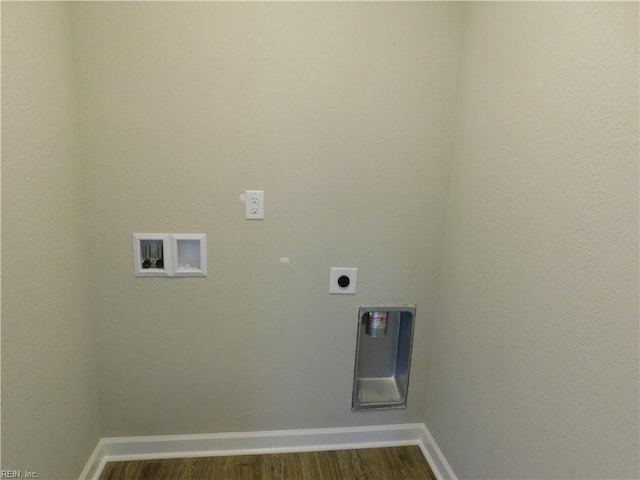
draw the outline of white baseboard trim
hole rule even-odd
[[[425,424],[421,424],[422,430],[422,436],[418,445],[420,446],[423,454],[431,467],[434,474],[438,480],[459,480]]]
[[[165,458],[174,458],[277,453],[368,448],[395,446],[418,445],[430,464],[437,478],[443,480],[458,480],[424,424],[423,423],[390,425],[253,432],[238,432],[224,433],[101,438],[80,476],[80,480],[97,480],[107,462]]]

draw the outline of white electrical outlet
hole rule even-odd
[[[246,213],[246,219],[253,220],[264,220],[264,191],[245,191]]]

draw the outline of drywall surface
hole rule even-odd
[[[638,5],[633,3],[487,3],[467,6],[455,148],[448,205],[438,315],[426,406],[426,422],[459,478],[639,478],[638,422]]]
[[[45,479],[77,477],[100,436],[93,344],[91,340],[87,243],[83,211],[82,184],[72,62],[70,11],[65,3],[2,2],[2,366],[2,469],[32,472]]]
[[[462,6],[430,3],[326,3],[88,2],[74,4],[74,27],[84,158],[87,167],[92,289],[98,344],[104,435],[153,434],[341,426],[422,421],[424,411],[426,372],[450,151]],[[355,413],[350,412],[358,305],[417,303],[413,370],[407,411]],[[206,233],[208,237],[208,278],[133,278],[132,232]],[[359,267],[356,296],[328,295],[330,266]],[[265,221],[245,221],[241,192],[254,189],[265,190]]]

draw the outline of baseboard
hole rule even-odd
[[[419,445],[434,474],[438,480],[459,480],[428,429],[425,424],[421,424],[422,434]]]
[[[410,424],[386,425],[373,426],[254,432],[243,432],[157,436],[123,437],[101,438],[81,475],[79,480],[97,480],[105,464],[110,461],[120,461],[167,458],[296,452],[415,445],[419,446],[432,467],[437,478],[444,480],[458,480],[424,424]]]

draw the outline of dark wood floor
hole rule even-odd
[[[417,446],[399,447],[299,453],[170,459],[107,463],[99,480],[296,480],[436,480],[421,451]]]

